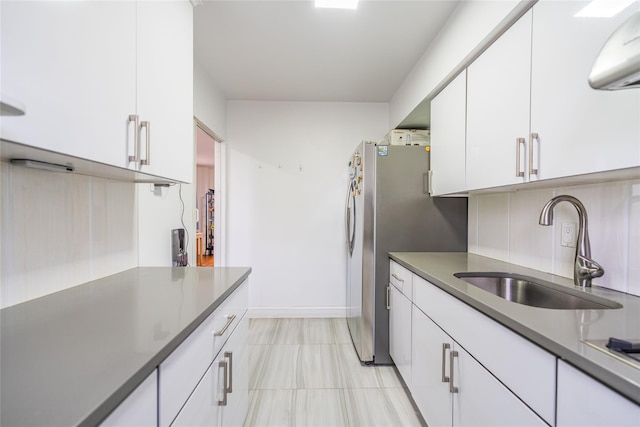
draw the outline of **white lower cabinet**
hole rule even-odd
[[[412,357],[412,337],[411,300],[404,295],[393,285],[389,285],[389,314],[390,346],[390,354],[397,368],[406,384],[410,385],[411,379]]]
[[[413,311],[413,346],[412,395],[425,420],[429,426],[476,426],[480,425],[527,426],[543,426],[547,424],[533,412],[518,398],[427,316],[414,306]]]
[[[244,319],[248,305],[248,285],[246,280],[176,349],[159,365],[159,386],[158,390],[159,412],[159,427],[166,427],[172,425],[242,425],[246,411],[248,398],[248,358],[247,354],[248,330],[248,321]],[[233,392],[227,391],[228,406],[244,412],[240,415],[231,415],[233,411],[223,411],[218,401],[223,389],[214,384],[222,385],[223,380],[230,384]],[[205,390],[210,394],[205,408],[203,401]],[[223,412],[227,413],[226,419],[236,423],[222,423]],[[195,398],[196,388],[200,390]],[[241,418],[239,422],[232,420]]]
[[[125,427],[129,426],[142,427],[156,427],[158,418],[157,415],[157,393],[158,379],[157,368],[152,373],[104,420],[100,424],[101,427]]]
[[[563,361],[558,360],[558,383],[557,426],[640,426],[640,406],[629,400]]]
[[[172,426],[243,426],[244,420],[248,406],[248,319],[244,317],[198,384],[172,424]]]

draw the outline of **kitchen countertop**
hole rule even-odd
[[[211,313],[249,276],[251,268],[141,267],[126,271],[0,310],[0,391],[0,424],[4,426],[97,425],[132,391]]]
[[[622,304],[624,308],[596,310],[565,310],[537,308],[507,301],[453,276],[456,272],[506,272],[524,275],[576,289],[572,280],[493,259],[466,253],[441,253],[395,252],[390,254],[391,258],[421,277],[515,332],[587,373],[636,403],[640,405],[640,365],[634,366],[583,342],[588,339],[608,340],[611,336],[624,339],[640,339],[640,297],[595,286],[584,291]]]

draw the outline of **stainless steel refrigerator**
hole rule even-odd
[[[431,198],[428,194],[429,153],[425,146],[376,145],[372,143],[361,143],[356,148],[349,162],[349,177],[345,215],[347,242],[347,322],[355,349],[362,363],[388,364],[393,363],[389,354],[389,314],[386,301],[389,270],[389,252],[408,251],[467,251],[467,198]]]

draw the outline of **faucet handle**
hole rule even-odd
[[[603,267],[593,260],[580,255],[577,256],[580,265],[579,272],[581,277],[586,278],[593,278],[600,277],[604,275],[604,271]]]

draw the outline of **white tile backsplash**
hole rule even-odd
[[[6,307],[68,288],[97,278],[137,266],[137,239],[135,215],[135,185],[74,174],[55,173],[25,168],[2,162],[0,166],[1,180],[0,204],[1,208],[1,236],[0,307]]]
[[[545,203],[553,196],[552,190],[534,190],[532,191],[520,191],[509,194],[510,211],[509,228],[509,262],[520,265],[526,265],[532,268],[543,271],[553,271],[554,247],[552,243],[553,228],[540,226],[539,221],[540,212]]]
[[[538,190],[526,190],[509,193],[471,195],[469,201],[469,251],[478,254],[566,277],[572,278],[575,247],[561,247],[561,227],[563,223],[579,223],[576,209],[569,203],[559,203],[554,210],[554,225],[547,227],[539,226],[538,221],[540,212],[545,203],[554,196],[566,194],[576,197],[584,204],[588,215],[588,229],[591,242],[592,258],[603,266],[606,275],[593,281],[597,285],[640,296],[640,179],[612,182]],[[472,242],[477,234],[477,246]]]
[[[478,243],[477,250],[484,255],[493,258],[509,262],[509,193],[487,195],[482,197],[477,200],[477,207],[478,211],[477,215],[479,227],[477,227],[478,237]]]

